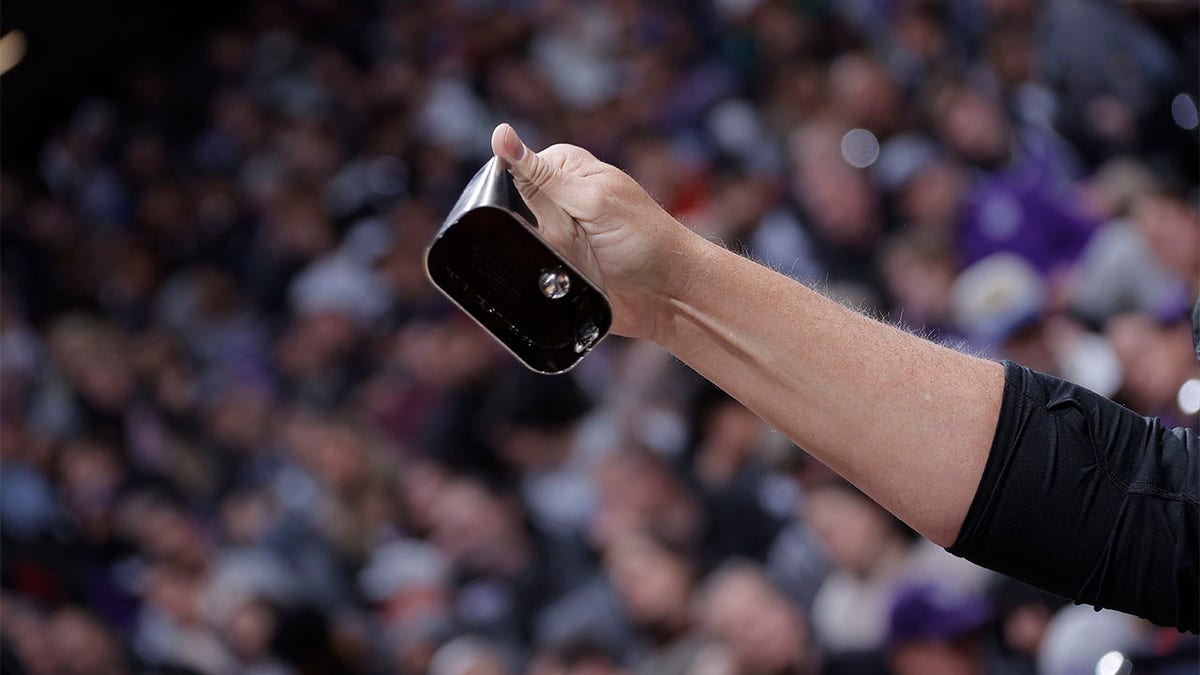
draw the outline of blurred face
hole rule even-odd
[[[1117,354],[1124,373],[1123,389],[1130,398],[1130,403],[1145,415],[1173,405],[1179,386],[1196,370],[1190,335],[1187,325],[1182,323],[1178,328],[1163,328],[1147,317],[1137,314],[1129,314],[1110,320],[1106,334]]]
[[[213,436],[221,442],[230,447],[241,451],[252,452],[256,449],[266,427],[270,404],[266,396],[260,392],[246,387],[239,387],[228,392],[217,400],[206,412],[206,419]]]
[[[367,461],[366,450],[361,439],[352,430],[333,426],[322,428],[315,446],[315,460],[314,471],[319,479],[327,483],[336,491],[345,494],[362,488],[367,479]]]
[[[423,533],[433,528],[436,521],[436,507],[438,499],[449,479],[445,471],[433,462],[419,461],[406,467],[401,476],[401,491],[405,510],[413,526]]]
[[[1004,640],[1007,645],[1031,659],[1035,659],[1045,634],[1053,615],[1049,609],[1042,605],[1033,604],[1018,607],[1004,618],[1003,625]]]
[[[830,79],[835,103],[851,125],[866,128],[878,134],[887,134],[898,124],[900,101],[896,85],[885,68],[875,61],[858,55],[848,55],[837,60],[831,68]]]
[[[891,516],[865,497],[838,486],[824,486],[813,490],[806,501],[805,515],[808,523],[821,542],[823,547],[836,566],[856,575],[868,576],[887,542],[893,539],[890,521]]]
[[[1176,200],[1155,196],[1138,201],[1133,213],[1133,219],[1155,257],[1162,261],[1170,270],[1192,284],[1194,289],[1200,282],[1200,215],[1194,210]]]
[[[23,607],[10,608],[11,603],[6,601],[3,616],[3,637],[12,647],[23,664],[35,675],[49,674],[55,672],[56,651],[45,620],[31,609]]]
[[[54,358],[77,391],[93,405],[104,411],[115,412],[122,410],[133,390],[133,376],[124,334],[110,325],[81,320],[63,319],[52,329],[51,344]]]
[[[151,606],[173,621],[183,625],[196,624],[201,618],[199,602],[200,596],[198,584],[194,577],[176,570],[161,568],[154,572],[154,577],[150,584],[147,600]]]
[[[976,92],[967,90],[951,94],[951,100],[944,110],[942,118],[937,122],[943,139],[964,158],[972,162],[985,165],[992,165],[1003,161],[1008,157],[1010,129],[998,106]]]
[[[636,534],[629,534],[619,538],[607,551],[606,566],[609,577],[628,612],[636,624],[649,627],[673,629],[679,627],[685,616],[691,588],[691,575],[685,563],[650,540]]]
[[[116,643],[100,624],[90,617],[76,610],[66,609],[55,614],[49,625],[50,637],[59,666],[58,672],[70,674],[105,673],[119,673],[125,671]]]
[[[209,558],[209,540],[185,514],[173,506],[159,503],[133,501],[124,517],[133,521],[139,546],[160,560],[168,561],[186,569],[197,570],[202,569]]]
[[[1009,359],[1040,371],[1053,374],[1059,371],[1058,361],[1051,347],[1046,328],[1044,323],[1040,322],[1033,325],[1022,328],[1006,339],[999,351],[999,355],[1003,358]]]
[[[297,317],[277,346],[279,367],[291,377],[303,377],[318,374],[322,369],[332,367],[341,361],[354,346],[359,335],[357,326],[353,318],[344,312],[325,310]]]
[[[252,601],[244,604],[238,609],[227,627],[228,639],[235,652],[245,660],[249,661],[263,657],[267,652],[275,629],[276,619],[274,610],[263,602]]]
[[[434,525],[432,540],[455,566],[481,571],[506,571],[496,567],[504,565],[515,555],[520,555],[516,533],[517,525],[510,506],[473,481],[459,479],[451,482],[437,498],[433,509]]]
[[[805,170],[801,179],[800,191],[802,200],[813,216],[814,224],[827,239],[836,244],[846,246],[865,245],[872,241],[878,230],[878,223],[875,217],[875,196],[862,173],[847,169],[843,170]]]
[[[960,208],[962,195],[966,184],[965,176],[959,166],[948,163],[939,163],[925,170],[905,187],[900,196],[900,206],[903,218],[920,227],[928,234],[948,242],[952,234],[949,230],[954,224]]]
[[[629,172],[648,192],[661,202],[670,207],[675,199],[681,180],[681,168],[672,155],[670,147],[666,143],[656,140],[646,140],[635,144],[629,151]]]
[[[903,318],[913,326],[940,321],[949,315],[950,289],[955,277],[953,266],[948,256],[922,255],[908,246],[903,245],[887,253],[883,264],[885,277],[890,291],[897,304],[903,309]]]
[[[719,405],[709,414],[702,442],[698,450],[698,469],[705,480],[717,482],[731,478],[733,473],[738,470],[752,453],[762,434],[763,425],[755,415],[738,403],[729,402]]]
[[[596,472],[595,480],[599,488],[601,505],[591,525],[589,534],[595,544],[604,547],[621,535],[640,529],[652,530],[674,542],[690,542],[697,532],[700,521],[695,504],[690,495],[659,462],[647,458],[618,454],[605,459]]]
[[[738,672],[748,675],[769,675],[793,670],[804,663],[804,655],[807,651],[807,640],[801,618],[791,605],[758,572],[747,569],[728,573],[716,582],[716,586],[710,589],[704,611],[704,621],[729,647],[738,666]]]
[[[725,226],[731,228],[731,233],[743,236],[751,231],[757,224],[771,203],[766,185],[760,180],[750,177],[740,177],[731,181],[723,187],[718,198],[720,216]]]
[[[402,330],[395,344],[397,361],[423,384],[440,389],[454,387],[479,376],[496,363],[497,352],[487,334],[476,326],[453,318],[439,323],[412,322]]]

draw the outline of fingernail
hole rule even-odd
[[[524,156],[526,149],[523,143],[517,134],[515,130],[510,127],[509,132],[506,136],[504,142],[504,147],[506,152],[510,157],[512,161],[520,161]]]

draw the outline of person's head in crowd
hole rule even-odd
[[[946,55],[947,50],[952,46],[948,32],[950,25],[945,7],[936,1],[922,0],[906,4],[893,21],[892,32],[895,37],[896,45],[902,52],[904,59],[923,69],[936,67]]]
[[[296,387],[296,397],[312,397],[315,403],[330,403],[325,397],[337,398],[340,393],[338,386],[339,373],[358,345],[361,336],[358,324],[350,313],[334,309],[323,309],[296,316],[276,345],[276,361],[281,374]]]
[[[135,493],[121,504],[120,521],[123,529],[152,560],[183,570],[198,572],[204,570],[212,553],[211,536],[196,523],[197,517],[167,496],[150,493]]]
[[[1002,166],[1010,159],[1012,152],[1012,126],[1002,107],[985,93],[957,79],[945,78],[930,84],[926,93],[929,119],[940,140],[961,159],[973,165],[993,170]]]
[[[690,165],[685,156],[666,139],[658,135],[646,133],[638,135],[627,141],[624,151],[629,172],[667,211],[680,218],[696,207],[705,194],[701,189],[700,173],[696,167]]]
[[[571,450],[572,437],[576,426],[589,410],[592,403],[573,378],[546,378],[518,368],[509,368],[501,374],[491,386],[488,398],[484,405],[483,424],[488,430],[491,442],[505,462],[519,471],[537,471],[550,469],[567,460]]]
[[[810,486],[806,496],[804,514],[806,520],[835,567],[862,579],[869,579],[894,566],[901,561],[916,539],[915,533],[900,521],[853,486],[840,479]]]
[[[851,127],[864,128],[881,138],[888,136],[903,125],[903,101],[898,87],[883,63],[867,53],[854,52],[838,57],[829,67],[829,77],[832,105],[839,118]]]
[[[987,63],[991,72],[1004,92],[1008,93],[1034,78],[1036,65],[1035,42],[1027,27],[1016,21],[999,22],[984,38]]]
[[[202,573],[171,562],[164,562],[155,566],[147,572],[145,601],[155,614],[155,618],[180,627],[202,627],[205,620],[202,603],[204,577]]]
[[[761,568],[754,563],[734,561],[721,566],[707,578],[698,594],[699,620],[706,630],[724,643],[732,654],[737,672],[743,675],[799,675],[812,672],[814,656],[811,650],[806,621],[801,613],[767,577]]]
[[[644,531],[632,529],[617,534],[607,545],[604,551],[604,566],[609,580],[631,622],[658,645],[670,644],[686,633],[691,627],[690,601],[697,573],[689,556],[662,538]]]
[[[983,675],[987,670],[982,632],[992,618],[992,611],[984,597],[963,593],[938,584],[918,584],[898,589],[891,606],[888,645],[889,659],[894,675]]]
[[[32,673],[38,674],[54,672],[54,652],[45,627],[46,619],[36,606],[28,602],[17,593],[10,593],[6,590],[0,597],[0,637],[5,658],[11,654],[12,658]]]
[[[230,494],[220,503],[220,518],[223,540],[234,545],[252,546],[262,542],[282,516],[280,507],[273,495],[265,490],[245,490]]]
[[[265,247],[273,258],[285,264],[302,264],[315,259],[332,249],[335,243],[335,233],[329,217],[319,198],[319,193],[303,185],[280,186],[269,198],[264,216],[265,234]]]
[[[936,150],[919,140],[910,145],[898,139],[884,147],[881,155],[879,167],[891,158],[895,160],[890,167],[890,175],[883,177],[884,181],[894,192],[896,215],[900,225],[915,232],[918,236],[931,242],[947,246],[953,243],[954,229],[961,213],[963,196],[967,186],[967,176],[961,165],[952,159],[938,155]]]
[[[121,413],[133,394],[134,384],[129,364],[125,333],[110,322],[81,315],[70,315],[54,323],[50,335],[50,348],[55,363],[87,407],[98,414],[113,416]]]
[[[270,393],[250,384],[235,383],[223,389],[220,395],[211,398],[204,407],[203,415],[207,427],[211,432],[214,441],[223,449],[248,458],[263,454],[270,427],[273,400]]]
[[[881,255],[882,272],[890,297],[894,319],[917,329],[948,327],[950,320],[950,304],[951,290],[955,277],[955,260],[950,252],[936,242],[916,236],[905,236],[901,234],[891,239]]]
[[[400,487],[395,477],[396,467],[380,450],[370,434],[359,425],[338,420],[319,420],[299,448],[305,466],[325,492],[323,500],[317,505],[318,529],[337,550],[355,560],[359,560],[373,541],[391,531],[401,516]]]
[[[277,619],[277,610],[267,599],[252,596],[238,606],[227,624],[221,627],[226,641],[234,656],[244,665],[255,665],[272,659],[270,648],[275,631]]]
[[[358,424],[343,420],[321,419],[312,431],[305,448],[307,464],[314,477],[329,488],[335,495],[349,499],[361,495],[371,481],[378,477],[378,470],[384,467],[376,466],[377,449],[368,432]]]
[[[702,483],[715,488],[731,482],[749,460],[753,458],[766,430],[761,420],[744,406],[717,388],[706,383],[695,396],[689,414],[695,426],[693,469],[697,477]]]
[[[863,251],[872,250],[882,226],[879,212],[877,195],[866,174],[845,164],[839,157],[836,163],[822,168],[814,167],[799,173],[794,190],[818,235],[835,247]]]
[[[1153,254],[1165,267],[1187,285],[1193,297],[1200,288],[1200,212],[1194,202],[1190,203],[1167,190],[1152,191],[1136,202],[1132,212],[1132,220]]]
[[[426,279],[421,252],[440,224],[438,217],[432,206],[426,200],[410,200],[397,205],[389,215],[393,245],[376,263],[375,269],[385,285],[404,307],[415,312],[432,303],[436,297],[434,288]]]
[[[644,449],[624,449],[604,458],[593,472],[599,495],[599,506],[590,524],[588,534],[594,545],[603,549],[624,532],[637,529],[645,529],[680,547],[694,546],[701,531],[702,517],[696,499],[663,459]]]
[[[1031,666],[1036,659],[1047,630],[1055,613],[1066,604],[1065,600],[1004,576],[988,592],[989,599],[995,608],[1003,645],[1023,662]]]
[[[479,479],[463,475],[451,477],[437,498],[433,510],[433,528],[429,538],[456,570],[467,573],[490,575],[502,578],[514,576],[530,562],[529,536],[525,529],[522,509],[516,499]]]
[[[1165,324],[1145,314],[1128,313],[1109,319],[1105,332],[1119,358],[1124,376],[1119,395],[1131,408],[1147,415],[1164,415],[1173,419],[1184,414],[1176,407],[1180,388],[1188,379],[1200,376],[1192,340],[1191,326],[1186,316],[1180,316]]]
[[[450,568],[441,552],[430,545],[415,541],[399,540],[375,547],[359,576],[360,589],[364,597],[377,606],[390,625],[435,624],[446,620],[450,595]]]
[[[792,134],[788,145],[792,171],[791,194],[808,218],[816,235],[836,248],[860,251],[871,251],[882,225],[878,195],[865,172],[848,165],[842,156],[842,139],[849,129],[836,118],[824,118],[805,125]]]
[[[449,469],[440,463],[426,457],[416,457],[405,463],[400,473],[400,490],[401,508],[405,516],[406,525],[418,536],[426,538],[437,524],[439,498],[443,491],[452,481],[454,477]]]
[[[716,233],[723,239],[733,243],[743,241],[753,234],[763,217],[775,204],[774,188],[764,177],[747,171],[727,171],[717,178],[711,205],[711,213],[705,215],[706,225],[710,222]]]
[[[85,540],[98,545],[107,542],[116,535],[113,519],[121,503],[121,493],[127,478],[127,470],[119,450],[108,443],[95,439],[77,438],[60,445],[55,464],[63,502]]]
[[[974,345],[988,349],[997,355],[1017,361],[1045,372],[1055,373],[1058,369],[1055,356],[1044,331],[1048,300],[1046,284],[1031,264],[1018,256],[1007,253],[996,253],[977,262],[961,272],[951,287],[951,310],[956,324]]]
[[[114,634],[95,617],[80,608],[68,607],[55,612],[49,617],[47,628],[57,666],[54,672],[72,675],[118,675],[129,672],[125,656]]]
[[[43,612],[10,596],[5,596],[0,603],[0,616],[2,623],[0,630],[6,652],[11,649],[11,653],[31,675],[125,675],[131,672],[128,660],[114,632],[89,612],[77,606],[68,605],[51,612]],[[6,666],[11,664],[6,657]]]
[[[784,133],[811,119],[826,106],[827,79],[825,66],[812,57],[792,60],[781,64],[772,71],[766,102],[763,106],[765,121],[770,130]]]
[[[390,360],[424,385],[436,390],[451,391],[477,381],[504,363],[501,358],[507,356],[484,331],[465,317],[451,316],[439,321],[414,320],[399,330],[392,345]]]
[[[744,22],[755,38],[755,44],[760,45],[762,50],[763,67],[767,68],[784,64],[801,55],[812,46],[814,36],[813,27],[805,15],[792,11],[787,2],[779,0],[763,0],[752,3],[740,3]],[[738,3],[728,3],[734,7]]]
[[[1097,218],[1106,219],[1127,218],[1143,196],[1153,193],[1158,189],[1159,182],[1155,175],[1145,164],[1131,156],[1118,156],[1103,163],[1083,185],[1081,191],[1081,205]]]
[[[121,324],[128,326],[145,320],[151,301],[161,282],[161,262],[148,243],[142,238],[135,235],[119,234],[103,241],[94,255],[98,258],[98,266],[110,272],[97,281],[103,305]]]
[[[359,576],[360,589],[383,626],[388,663],[400,673],[426,673],[433,653],[450,630],[453,592],[450,583],[450,569],[441,552],[427,544],[405,539],[384,544],[374,549]]]

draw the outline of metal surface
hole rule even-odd
[[[562,373],[574,367],[611,329],[612,307],[600,288],[551,248],[539,234],[536,219],[520,196],[507,169],[497,157],[480,169],[465,189],[425,253],[426,272],[435,286],[532,370],[545,374]]]

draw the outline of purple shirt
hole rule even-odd
[[[959,254],[964,267],[995,253],[1008,252],[1024,258],[1042,274],[1047,275],[1075,262],[1098,223],[1083,214],[1069,198],[1070,160],[1057,154],[1051,144],[1027,135],[1022,140],[1019,158],[1008,167],[993,174],[979,173],[967,193],[957,233]]]

